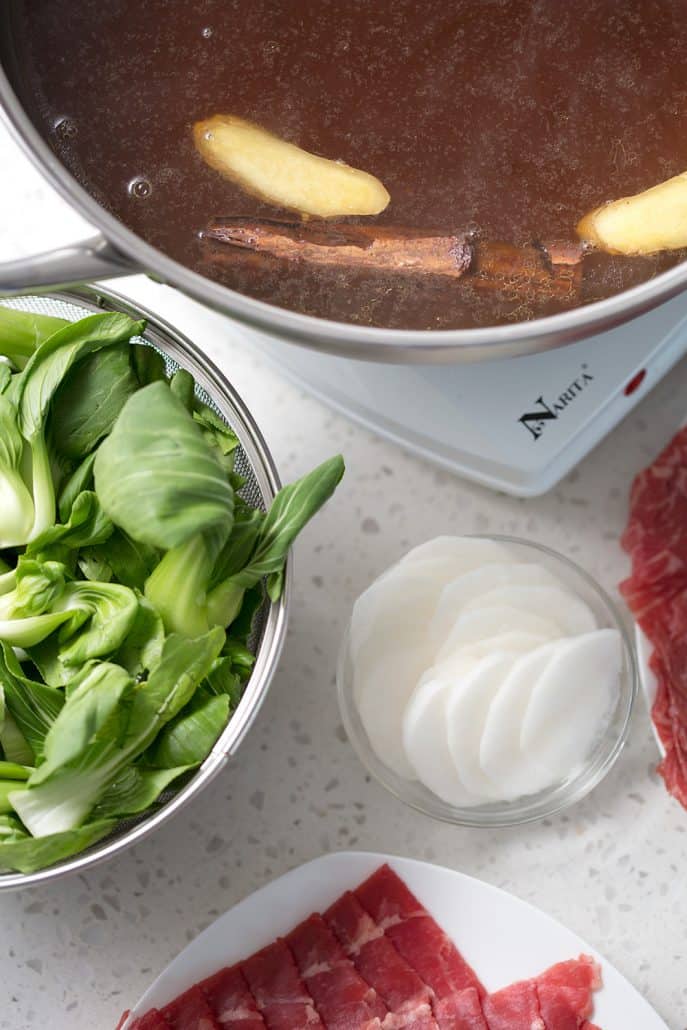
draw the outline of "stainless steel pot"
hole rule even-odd
[[[4,119],[25,152],[65,199],[99,230],[96,235],[73,245],[19,261],[0,264],[0,295],[47,289],[140,272],[178,288],[195,299],[270,336],[347,357],[394,363],[433,363],[484,360],[519,356],[563,346],[619,325],[669,299],[687,286],[687,263],[682,263],[645,283],[606,300],[543,319],[491,328],[441,331],[404,331],[370,328],[318,319],[282,309],[240,294],[187,269],[144,241],[105,210],[69,173],[32,123],[15,89],[10,68],[11,41],[6,23],[0,23],[0,102]]]

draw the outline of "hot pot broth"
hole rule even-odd
[[[612,198],[638,192],[687,168],[687,135],[683,130],[687,96],[687,20],[682,0],[590,0],[582,6],[563,0],[352,0],[344,5],[333,0],[205,0],[193,4],[164,0],[135,4],[118,0],[13,0],[18,57],[28,94],[37,98],[36,121],[60,157],[93,195],[133,230],[175,259],[239,291],[280,306],[331,319],[388,327],[439,329],[487,325],[544,315],[619,292],[685,256],[681,253],[647,259],[618,258],[597,254],[586,260],[584,287],[564,297],[530,291],[477,290],[468,280],[320,268],[243,253],[215,263],[198,235],[214,216],[293,219],[294,215],[254,198],[205,164],[193,145],[192,124],[220,112],[247,118],[312,152],[349,163],[378,177],[392,196],[387,209],[364,224],[473,232],[481,238],[525,246],[535,240],[573,240],[575,224],[587,210]]]

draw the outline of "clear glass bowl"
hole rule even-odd
[[[505,827],[542,819],[553,815],[578,802],[602,781],[617,759],[626,741],[637,690],[637,674],[633,648],[616,606],[591,576],[569,559],[546,547],[524,540],[504,536],[476,537],[472,539],[490,540],[506,545],[522,562],[535,562],[546,567],[593,609],[600,628],[614,628],[619,631],[622,643],[622,668],[618,701],[606,730],[584,762],[566,779],[538,793],[509,801],[487,803],[469,807],[455,807],[442,800],[417,780],[405,780],[380,760],[371,745],[354,700],[352,667],[349,650],[350,623],[347,628],[340,653],[337,671],[338,698],[343,722],[349,738],[360,759],[374,777],[395,796],[413,808],[437,819],[458,825],[474,827]]]

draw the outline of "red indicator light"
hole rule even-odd
[[[625,396],[631,396],[640,386],[644,380],[647,374],[646,369],[642,369],[628,382],[624,390]]]

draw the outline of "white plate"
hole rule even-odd
[[[649,665],[649,661],[652,653],[652,645],[640,627],[636,625],[635,634],[638,672],[641,686],[649,711],[650,718],[657,691],[657,680]],[[659,750],[662,756],[665,756],[665,748],[651,718],[652,729]]]
[[[591,954],[601,963],[604,987],[595,994],[594,1022],[606,1030],[667,1030],[666,1025],[636,990],[608,963],[576,935],[539,910],[501,890],[460,873],[418,861],[370,853],[342,852],[325,856],[293,870],[245,899],[218,919],[180,953],[141,998],[124,1027],[151,1008],[163,1006],[189,987],[224,966],[235,963],[288,932],[313,911],[323,911],[347,889],[354,888],[386,861],[437,919],[476,971],[489,991],[537,974],[556,962],[577,957],[581,953]]]

